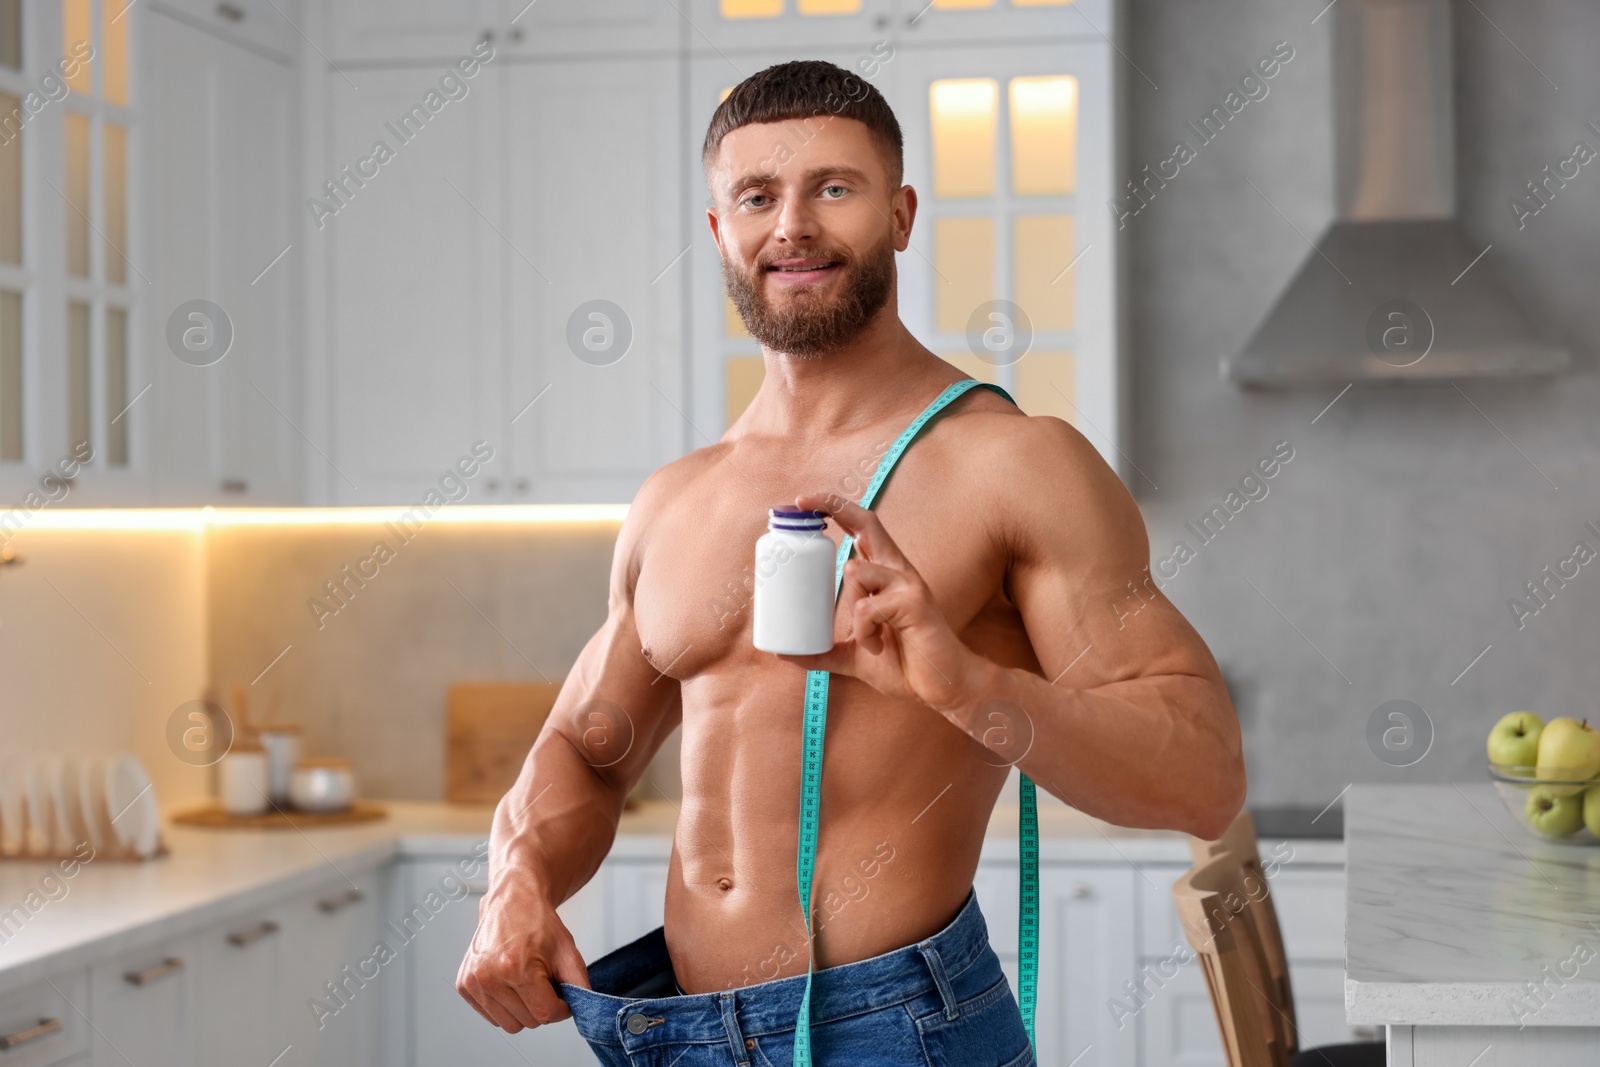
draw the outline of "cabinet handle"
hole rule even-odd
[[[1087,899],[1093,895],[1092,889],[1090,885],[1086,883],[1079,882],[1074,884],[1071,891],[1071,896],[1075,899]]]
[[[366,896],[360,889],[352,888],[341,893],[319,900],[317,905],[319,909],[326,913],[334,913],[351,904],[363,900]]]
[[[185,963],[181,958],[167,958],[161,963],[143,970],[124,973],[124,978],[130,984],[137,986],[144,985],[166,975],[184,969]]]
[[[246,16],[246,12],[232,3],[222,2],[217,5],[216,10],[217,15],[224,20],[236,23],[243,21]]]
[[[248,482],[244,479],[226,479],[220,482],[220,489],[226,493],[244,493],[248,492]]]
[[[240,948],[278,932],[280,926],[271,920],[262,922],[257,926],[250,930],[231,933],[227,935],[228,942]]]
[[[480,896],[486,894],[490,888],[487,880],[463,880],[462,884],[465,888],[468,895]]]
[[[64,1029],[60,1018],[41,1018],[36,1025],[27,1029],[0,1036],[0,1050],[8,1050]]]
[[[481,34],[479,39],[481,43],[490,43],[495,39],[495,35],[493,29],[485,29]]]

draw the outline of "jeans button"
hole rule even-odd
[[[649,1025],[649,1019],[641,1013],[636,1012],[630,1015],[626,1021],[626,1026],[630,1033],[637,1035],[642,1033]]]

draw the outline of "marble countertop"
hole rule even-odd
[[[66,878],[50,860],[0,861],[0,988],[7,988],[215,921],[222,921],[295,893],[313,891],[342,876],[354,878],[400,857],[458,857],[469,853],[489,832],[492,808],[387,800],[388,817],[375,822],[305,830],[220,830],[164,823],[162,834],[169,854],[146,863],[93,860]],[[1058,804],[1040,804],[1041,862],[1188,864],[1186,836],[1178,832],[1119,828]],[[610,855],[613,860],[658,861],[669,858],[678,807],[668,801],[654,801],[624,813]],[[999,804],[991,818],[982,858],[999,862],[1017,860],[1017,804]],[[1295,840],[1296,856],[1308,862],[1342,863],[1342,841]]]
[[[1514,820],[1489,782],[1458,785],[1354,785],[1345,797],[1345,841],[1347,852],[1346,939],[1346,1010],[1350,1024],[1600,1026],[1600,848],[1540,839]]]

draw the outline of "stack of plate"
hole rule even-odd
[[[159,813],[152,784],[140,762],[133,755],[89,756],[61,756],[50,753],[7,753],[0,756],[0,854],[9,857],[53,857],[124,856],[149,859],[160,848]]]

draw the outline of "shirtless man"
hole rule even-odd
[[[819,1062],[923,1063],[931,1018],[945,1021],[927,947],[977,911],[966,907],[989,815],[1013,763],[1051,795],[1111,823],[1219,837],[1243,805],[1245,778],[1237,720],[1213,657],[1182,615],[1149,583],[1147,534],[1135,502],[1092,445],[1063,420],[1026,416],[994,391],[976,387],[956,400],[909,446],[871,512],[852,504],[889,443],[962,373],[920,344],[897,316],[894,253],[908,249],[918,195],[902,182],[900,130],[879,92],[831,64],[805,60],[767,69],[740,84],[716,112],[705,142],[711,225],[730,295],[762,349],[766,376],[752,403],[720,441],[661,468],[639,490],[616,541],[607,621],[582,650],[516,784],[497,807],[491,838],[490,885],[457,988],[489,1021],[511,1033],[565,1018],[593,999],[602,1010],[577,1013],[581,1031],[605,1062],[621,1063],[698,1004],[712,1031],[678,1031],[677,1041],[721,1041],[717,993],[732,989],[740,1033],[716,1063],[788,1063],[799,991],[813,965],[812,1044]],[[592,878],[612,844],[625,799],[663,741],[681,724],[683,785],[655,963],[664,972],[643,1012],[625,1012],[627,989],[600,990],[555,909]],[[830,512],[829,536],[858,538],[835,615],[835,649],[820,656],[776,656],[752,648],[750,604],[727,591],[748,589],[755,540],[766,530],[767,508],[790,504]],[[812,908],[819,928],[809,956],[796,879],[805,671],[832,671]],[[909,958],[919,967],[925,995],[873,1020],[880,1044],[846,1053],[848,1020],[823,1025],[830,974],[858,990]],[[1007,989],[954,1057],[965,1063],[1030,1062],[1015,999]],[[983,967],[970,966],[955,999],[971,1004],[1000,971],[982,938]],[[825,892],[870,878],[870,891],[831,915],[817,907]],[[914,1048],[883,1040],[901,1018]],[[637,960],[605,968],[639,980]],[[1135,586],[1144,606],[1130,617],[1124,605]],[[763,1015],[768,990],[786,1007]]]

